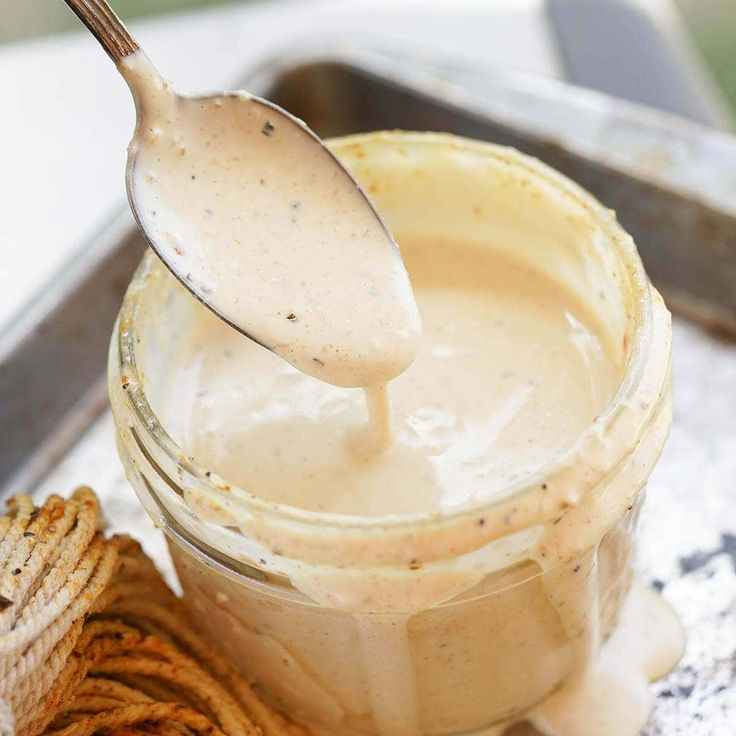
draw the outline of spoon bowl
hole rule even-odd
[[[398,247],[363,189],[316,135],[304,123],[272,103],[240,91],[196,97],[178,94],[159,74],[104,0],[65,0],[104,46],[132,91],[137,111],[136,129],[129,148],[126,185],[131,208],[149,244],[174,275],[196,298],[238,331],[272,351],[303,372],[339,386],[381,385],[402,372],[414,359],[421,324],[408,277]]]

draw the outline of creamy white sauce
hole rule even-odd
[[[413,283],[424,329],[415,362],[388,386],[392,431],[391,441],[387,436],[387,402],[381,397],[365,406],[359,391],[329,386],[285,365],[275,357],[210,318],[185,339],[179,363],[192,366],[194,397],[187,405],[185,446],[199,461],[233,483],[265,499],[307,509],[365,516],[426,512],[492,499],[560,454],[605,407],[620,380],[615,361],[607,353],[604,334],[585,305],[551,279],[487,246],[407,233],[396,235]]]
[[[201,463],[265,499],[309,509],[367,516],[435,511],[490,499],[556,457],[602,411],[616,389],[619,373],[604,329],[580,300],[531,266],[480,244],[400,232],[398,236],[422,316],[423,334],[416,361],[388,387],[393,429],[390,439],[370,435],[389,425],[384,416],[370,419],[358,392],[328,386],[281,364],[277,358],[240,339],[207,315],[197,330],[189,332],[178,361],[192,372],[184,444]],[[540,624],[561,626],[569,653],[569,672],[561,688],[526,716],[545,736],[635,736],[653,707],[647,684],[670,670],[681,656],[682,637],[676,617],[655,593],[635,587],[612,634],[609,614],[600,610],[602,596],[610,603],[611,589],[625,595],[631,543],[625,531],[611,533],[603,552],[590,534],[591,506],[584,504],[534,540],[527,553],[538,560],[545,608],[527,619],[539,595],[520,587],[506,614],[522,623],[510,632],[496,631],[492,639],[496,657],[512,659]],[[428,705],[417,701],[416,634],[412,634],[413,616],[481,588],[489,560],[482,554],[471,554],[447,564],[427,565],[386,575],[365,570],[294,569],[290,581],[313,602],[353,614],[368,685],[373,725],[381,736],[419,736]],[[294,677],[294,692],[305,684],[320,713],[338,713],[346,733],[352,733],[349,719],[315,674],[306,677],[297,660],[278,678]],[[465,611],[460,603],[451,624],[465,646],[483,651],[487,634],[477,619],[493,616],[491,608]],[[466,709],[482,711],[490,688],[511,686],[491,681],[493,666],[485,670],[479,660],[478,677],[488,677],[464,698]],[[251,656],[273,663],[272,647],[251,642]],[[453,682],[453,661],[463,650],[454,644],[446,667],[447,687]],[[422,676],[442,679],[442,665],[425,662]],[[486,736],[502,733],[515,719],[485,730]],[[549,666],[540,659],[532,666],[546,674]],[[310,638],[301,625],[292,636]],[[259,612],[242,622],[252,626]],[[264,663],[267,682],[274,675]],[[231,612],[244,605],[236,600]]]
[[[544,736],[626,736],[638,734],[644,726],[654,705],[654,699],[647,685],[669,674],[681,658],[684,650],[684,636],[678,617],[656,591],[635,584],[621,611],[618,625],[596,656],[580,674],[579,678],[570,680],[559,690],[533,711],[529,719]]]
[[[591,255],[605,240],[592,218],[565,199],[508,172],[521,163],[507,152],[485,169],[459,145],[440,138],[438,148],[398,148],[398,160],[374,177],[386,183],[400,220],[406,190],[419,202],[425,232],[397,229],[425,326],[419,340],[416,319],[400,337],[409,359],[360,374],[354,360],[314,368],[313,356],[356,355],[362,335],[376,334],[384,357],[388,327],[406,323],[407,301],[402,299],[375,323],[372,309],[354,311],[342,342],[324,344],[325,332],[314,331],[309,351],[277,352],[302,371],[295,371],[203,312],[172,350],[179,375],[160,395],[158,412],[176,418],[182,446],[219,480],[216,489],[185,488],[186,501],[203,522],[202,538],[287,579],[291,587],[277,589],[199,569],[186,554],[174,553],[187,596],[220,642],[228,636],[228,652],[290,712],[321,734],[398,736],[474,732],[496,717],[492,734],[527,716],[548,736],[611,736],[610,681],[622,681],[620,708],[633,710],[615,736],[635,736],[651,706],[645,684],[674,665],[681,642],[666,610],[636,593],[607,644],[629,584],[631,537],[624,519],[658,454],[667,431],[666,388],[668,339],[666,310],[656,301],[657,348],[640,389],[605,430],[596,423],[621,381],[628,334],[626,306],[606,301],[616,294]],[[435,519],[454,509],[472,509],[494,500],[501,505],[429,535],[418,525],[372,546],[336,527],[314,536],[268,517],[274,502],[312,511],[386,519],[409,513]],[[569,283],[601,281],[590,293],[606,304],[611,324],[600,324],[597,311],[546,264],[560,243],[581,250],[559,269]],[[499,242],[436,233],[433,223],[443,216],[451,225],[475,216],[480,232],[502,233]],[[517,499],[504,494],[564,456],[558,484],[543,482]],[[325,282],[304,258],[304,298],[335,306],[343,297],[322,302]],[[178,225],[191,202],[172,189],[165,198],[172,211],[165,232]],[[184,154],[208,165],[206,181],[217,180],[221,159],[190,145]],[[181,118],[171,114],[167,166],[180,170],[173,151]],[[261,302],[245,304],[255,325],[276,292],[263,288]],[[228,233],[272,231],[251,218],[229,225]],[[638,633],[642,624],[669,632],[664,643]],[[370,386],[364,403],[360,392],[323,384],[303,372],[344,386]],[[232,250],[231,285],[248,276]],[[292,196],[304,202],[315,183],[301,179]],[[233,172],[225,191],[233,204],[240,181]],[[409,363],[416,349],[417,361],[386,387],[381,384]],[[258,551],[239,549],[238,527]],[[269,202],[268,218],[292,216]],[[252,514],[248,493],[267,503]],[[440,182],[423,156],[448,177]],[[349,153],[360,170],[360,145]],[[520,215],[522,197],[534,216]],[[574,440],[592,426],[585,445]],[[205,527],[210,519],[231,529]],[[536,260],[524,250],[540,246]],[[206,274],[208,256],[197,267]],[[487,200],[499,208],[488,215]]]
[[[408,277],[395,243],[360,188],[336,160],[303,125],[244,93],[195,98],[180,97],[163,81],[140,51],[122,60],[120,68],[136,99],[140,122],[129,150],[129,175],[132,187],[131,201],[140,223],[164,261],[185,284],[229,322],[307,374],[341,386],[371,386],[384,383],[402,372],[414,357],[420,325]]]

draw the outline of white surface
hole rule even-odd
[[[123,82],[90,35],[83,31],[69,35],[0,47],[0,88],[3,92],[0,138],[3,142],[0,168],[0,330],[69,257],[106,224],[124,204],[123,172],[126,146],[134,123],[133,106]],[[499,66],[558,76],[560,68],[539,0],[281,0],[276,2],[229,6],[131,24],[131,29],[158,67],[183,90],[200,91],[226,85],[253,64],[300,43],[324,39],[324,43],[347,42],[401,49],[402,53],[470,64],[481,70]]]

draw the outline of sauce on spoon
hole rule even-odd
[[[397,246],[365,194],[338,161],[302,123],[264,101],[241,92],[194,98],[180,96],[163,80],[140,50],[122,59],[119,68],[132,90],[138,111],[138,125],[129,149],[128,182],[132,209],[156,251],[180,280],[226,321],[300,370],[324,381],[343,387],[374,387],[370,404],[383,403],[374,413],[380,416],[389,414],[382,385],[402,372],[415,357],[421,325],[409,279]]]

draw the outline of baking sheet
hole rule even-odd
[[[731,416],[736,404],[736,345],[678,317],[674,326],[674,387],[675,415],[672,435],[651,480],[641,523],[638,566],[640,577],[660,589],[677,610],[685,626],[688,642],[686,654],[676,672],[655,687],[658,704],[644,733],[648,736],[730,736],[736,732],[736,496],[736,425]],[[94,386],[80,396],[75,412],[66,412],[59,430],[45,439],[40,449],[18,472],[9,487],[19,490],[34,486],[38,498],[52,492],[67,493],[78,484],[90,484],[100,494],[111,531],[133,533],[173,581],[172,571],[163,540],[141,508],[125,479],[115,449],[111,416],[104,410],[104,386],[101,376],[105,353],[98,323],[85,344],[95,364],[84,369],[99,377]],[[343,133],[396,120],[404,127],[450,129],[492,138],[476,110],[463,116],[457,109],[462,105],[462,75],[450,70],[445,77],[424,77],[422,92],[413,98],[409,87],[398,90],[394,81],[384,82],[372,71],[367,86],[351,86],[352,98],[337,105],[340,86],[328,81],[335,65],[311,65],[311,87],[291,69],[269,67],[255,77],[251,89],[269,89],[323,133]],[[729,263],[729,269],[710,268],[719,276],[718,286],[708,293],[708,276],[698,275],[694,297],[700,306],[710,296],[716,312],[730,311],[736,303],[736,252],[718,242],[718,258]],[[662,253],[660,245],[653,249],[649,232],[641,229],[637,240],[658,258],[666,285],[668,273],[687,290],[692,274],[677,247]],[[115,255],[139,247],[128,229],[119,225],[101,250],[97,264],[118,263],[117,281],[122,273]],[[550,149],[554,155],[564,152],[563,163],[586,163],[558,145]],[[82,301],[72,319],[87,320],[89,308]],[[466,75],[467,89],[488,86],[488,80],[473,80]],[[648,225],[655,230],[667,213],[659,210]],[[641,192],[661,191],[662,180],[652,190],[650,181]],[[437,95],[427,107],[428,83]],[[452,90],[446,85],[448,76],[461,84]],[[503,100],[507,113],[515,104],[510,97]],[[610,180],[594,179],[615,192]],[[35,344],[27,335],[21,342],[27,346]],[[706,213],[718,213],[706,201]],[[342,117],[333,117],[340,108]]]

